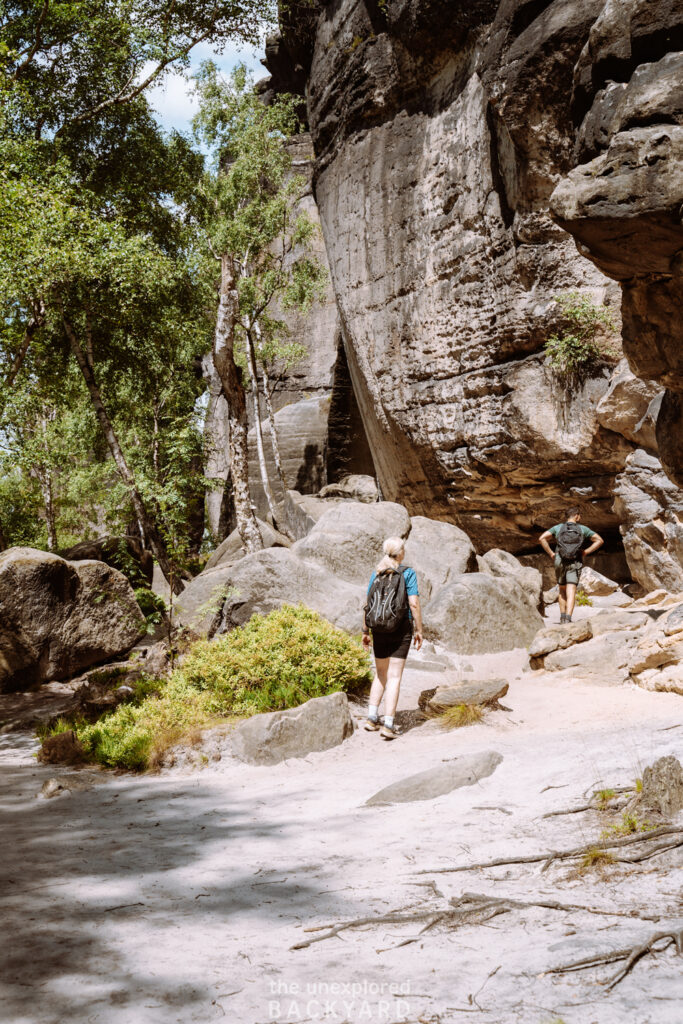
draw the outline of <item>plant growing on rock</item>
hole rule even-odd
[[[360,643],[303,606],[286,606],[265,616],[255,615],[243,626],[212,641],[200,640],[191,645],[181,665],[165,680],[155,680],[152,694],[149,685],[137,691],[133,701],[121,706],[94,723],[60,721],[59,730],[73,729],[82,747],[85,758],[112,767],[138,771],[155,765],[165,750],[204,728],[259,713],[294,707],[310,699],[342,690],[352,691],[370,682],[370,662]]]
[[[439,716],[439,721],[442,726],[447,729],[454,729],[476,724],[483,720],[484,714],[482,707],[478,705],[470,704],[459,704],[445,709]]]
[[[613,312],[607,307],[596,305],[586,296],[576,292],[556,296],[555,301],[561,309],[562,330],[551,335],[545,346],[548,363],[559,378],[570,388],[576,387],[602,363],[615,360],[620,355],[616,344],[617,326]]]

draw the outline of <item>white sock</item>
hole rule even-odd
[[[394,721],[394,716],[386,716],[385,714],[383,722],[385,726],[389,727],[389,728],[393,727]]]
[[[378,719],[378,711],[379,705],[369,705],[368,710],[368,718],[373,719]]]

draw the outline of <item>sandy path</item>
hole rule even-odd
[[[15,1024],[164,1024],[221,1020],[240,1022],[480,1021],[486,1024],[631,1024],[680,1024],[683,1019],[683,963],[669,952],[643,962],[610,995],[595,981],[612,969],[560,977],[542,976],[547,967],[642,939],[658,926],[638,920],[535,909],[506,914],[481,927],[427,932],[417,943],[395,948],[403,939],[417,935],[418,925],[350,931],[304,950],[290,951],[308,925],[443,903],[448,897],[474,891],[527,898],[535,894],[594,907],[653,913],[682,921],[680,855],[666,854],[635,871],[613,867],[606,878],[572,878],[570,868],[509,867],[480,872],[416,875],[422,869],[570,846],[596,837],[602,826],[597,813],[540,820],[544,812],[578,804],[589,786],[628,784],[659,755],[683,753],[682,698],[625,687],[594,687],[521,672],[522,652],[465,660],[478,675],[493,671],[510,679],[509,713],[495,712],[481,725],[446,734],[429,723],[390,745],[361,730],[339,748],[273,768],[252,768],[227,758],[205,771],[136,778],[93,771],[65,772],[35,764],[32,740],[19,733],[1,737],[3,984],[0,1019]],[[466,752],[493,749],[505,758],[491,778],[432,801],[369,809],[363,802],[385,784]],[[401,706],[414,707],[418,692],[442,679],[414,659],[403,688]],[[57,775],[73,778],[84,787],[52,800],[35,799],[44,780]],[[433,878],[444,898],[420,883]]]

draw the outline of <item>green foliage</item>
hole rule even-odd
[[[228,256],[234,264],[239,300],[237,340],[243,350],[248,337],[260,364],[270,371],[276,362],[282,370],[302,358],[307,349],[298,342],[292,342],[282,312],[293,309],[304,315],[324,296],[327,279],[326,269],[311,251],[319,229],[298,205],[308,186],[304,177],[293,173],[291,156],[286,143],[300,128],[297,110],[301,99],[284,95],[277,96],[272,104],[264,107],[253,89],[253,83],[244,65],[239,65],[227,81],[212,62],[205,62],[196,78],[200,109],[193,122],[196,135],[212,152],[212,164],[197,193],[194,214],[205,231],[208,249],[216,256]]]
[[[636,815],[631,812],[624,812],[622,816],[621,822],[611,825],[601,833],[601,838],[609,838],[613,836],[624,836],[635,833],[654,830],[657,826],[645,821],[640,821]]]
[[[559,333],[555,333],[548,339],[545,348],[549,364],[558,377],[568,386],[576,386],[600,364],[618,357],[616,342],[617,326],[612,312],[609,308],[595,305],[588,297],[574,292],[555,297],[555,301],[560,307],[564,329]]]
[[[167,682],[155,681],[158,692],[136,703],[126,704],[93,724],[75,726],[87,757],[106,766],[140,770],[151,766],[162,751],[194,730],[227,719],[296,706],[311,698],[342,690],[353,690],[371,681],[370,662],[360,643],[304,607],[285,606],[265,616],[256,615],[242,627],[211,641],[197,641]]]
[[[583,873],[594,868],[602,868],[616,862],[612,854],[605,850],[598,847],[592,847],[585,852],[579,864],[578,872]]]
[[[136,600],[144,616],[149,627],[153,627],[159,624],[163,621],[163,616],[166,609],[166,605],[163,598],[150,589],[145,587],[138,587],[134,592]]]
[[[592,599],[582,590],[578,589],[576,593],[576,606],[588,606],[592,607],[593,605]]]
[[[605,809],[616,794],[614,789],[605,788],[594,792],[594,797],[597,798],[600,809]]]

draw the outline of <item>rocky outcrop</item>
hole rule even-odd
[[[456,526],[419,516],[413,516],[410,521],[411,527],[405,550],[405,562],[417,569],[421,600],[427,603],[439,590],[460,575],[476,569],[476,557],[472,543],[466,534]]]
[[[145,621],[126,576],[101,561],[69,562],[54,554],[27,548],[11,548],[0,554],[0,693],[29,688],[49,680],[68,679],[89,666],[108,660],[129,650],[145,633]]]
[[[233,755],[247,763],[257,765],[275,765],[288,758],[301,758],[314,751],[323,751],[338,745],[353,734],[354,728],[346,694],[339,692],[309,700],[303,704],[286,710],[256,715],[239,724],[230,735],[230,748]]]
[[[672,755],[658,759],[654,764],[645,768],[643,774],[641,799],[644,806],[652,808],[661,814],[668,817],[676,814],[683,809],[683,768],[679,760]]]
[[[508,552],[500,549],[492,549],[481,556],[477,556],[477,563],[479,571],[497,578],[515,578],[527,595],[532,606],[542,611],[542,596],[543,580],[542,573],[533,567],[524,565],[516,558]]]
[[[683,7],[667,0],[608,0],[597,14],[574,68],[573,115],[577,130],[573,167],[556,187],[550,203],[558,223],[576,238],[579,251],[602,271],[622,284],[623,348],[634,374],[667,389],[656,421],[659,453],[668,476],[683,486],[683,319],[681,315],[683,275],[683,225],[680,214],[683,196]]]

